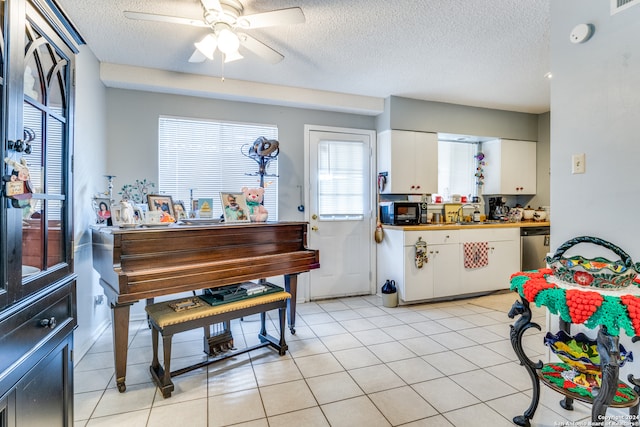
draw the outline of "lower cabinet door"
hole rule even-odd
[[[17,383],[15,391],[15,426],[20,427],[42,426],[53,427],[73,427],[73,393],[72,384],[73,366],[71,358],[72,342],[72,335],[69,335],[50,353],[43,359],[26,375]]]
[[[433,263],[430,261],[422,265],[422,268],[417,268],[415,260],[415,246],[407,246],[405,249],[405,265],[403,289],[401,289],[401,298],[405,301],[416,301],[433,298],[434,294]]]
[[[430,261],[434,269],[434,297],[443,297],[460,295],[465,293],[460,280],[460,266],[459,243],[451,244],[433,245],[429,246],[429,256],[434,258]]]
[[[0,427],[15,427],[15,390],[12,390],[0,399]]]

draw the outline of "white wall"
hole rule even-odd
[[[278,159],[279,209],[280,220],[303,220],[303,214],[296,209],[301,204],[299,186],[303,185],[304,139],[304,125],[308,124],[373,130],[375,118],[370,116],[248,103],[120,89],[107,89],[107,135],[108,145],[107,158],[108,172],[117,176],[115,183],[114,193],[119,201],[118,193],[124,184],[134,183],[136,179],[146,179],[158,184],[158,116],[165,115],[278,125],[280,152]]]
[[[637,225],[636,213],[640,207],[640,187],[636,173],[637,161],[640,156],[640,145],[637,141],[640,134],[640,27],[640,6],[634,6],[619,14],[610,17],[608,1],[566,0],[552,3],[552,45],[551,60],[553,76],[551,90],[551,200],[553,220],[552,243],[554,247],[577,235],[597,235],[624,248],[640,261],[640,242],[634,231]],[[580,23],[593,23],[596,29],[591,41],[578,45],[568,42],[571,28]],[[571,155],[577,153],[586,153],[586,174],[571,175]]]
[[[105,88],[99,79],[99,65],[94,55],[86,46],[82,46],[76,58],[76,83],[74,157],[74,254],[75,270],[78,276],[77,285],[77,294],[78,328],[74,331],[75,362],[77,363],[90,347],[98,336],[110,322],[110,312],[106,302],[101,305],[94,305],[94,297],[104,293],[98,283],[98,274],[92,267],[92,258],[90,225],[94,223],[95,217],[91,202],[93,195],[106,189],[106,181],[103,175],[106,171],[105,106]]]
[[[552,250],[575,236],[587,235],[600,237],[613,243],[627,251],[636,262],[640,260],[640,243],[636,230],[638,219],[636,213],[640,208],[640,187],[636,172],[636,161],[640,156],[638,137],[640,133],[640,27],[640,6],[634,6],[621,13],[610,17],[608,1],[563,0],[551,2],[552,29],[551,34],[551,60],[553,76],[551,90],[551,162]],[[585,44],[573,44],[568,40],[571,29],[582,22],[595,24],[595,35]],[[571,175],[571,155],[577,153],[586,153],[586,174]],[[592,257],[596,253],[614,259],[618,258],[588,245],[579,245],[578,253]],[[639,372],[632,362],[624,368],[622,378],[629,372]],[[638,351],[638,345],[632,345],[626,337],[622,341],[626,347]],[[590,336],[595,336],[595,331],[589,331]]]

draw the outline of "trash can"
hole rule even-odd
[[[398,303],[398,297],[396,285],[394,280],[386,280],[385,284],[383,285],[381,289],[383,306],[390,308],[397,307]]]

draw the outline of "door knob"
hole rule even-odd
[[[315,214],[313,214],[311,218],[314,220],[317,220],[318,218],[319,217]]]
[[[312,231],[318,231],[318,227],[317,226],[313,226],[311,227]]]

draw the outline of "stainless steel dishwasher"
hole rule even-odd
[[[543,268],[546,266],[545,259],[550,250],[550,226],[540,226],[538,227],[521,227],[521,270],[523,271]]]

